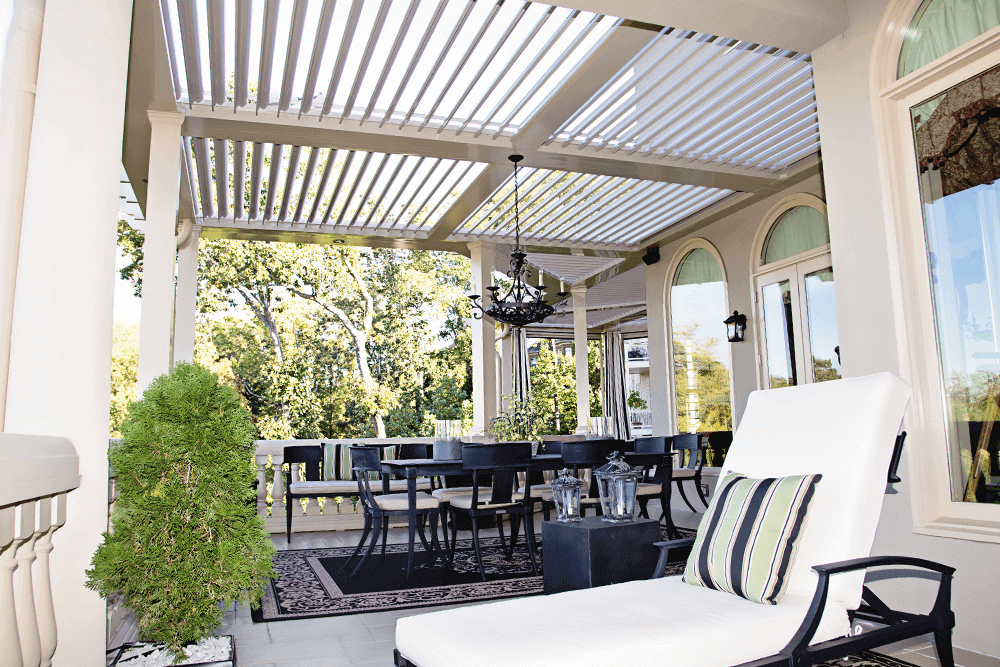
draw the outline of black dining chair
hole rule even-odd
[[[352,577],[358,572],[374,548],[390,517],[409,515],[409,493],[373,494],[371,488],[370,481],[380,473],[382,448],[377,447],[351,446],[350,450],[360,498],[365,514],[365,522],[362,536],[353,553],[341,567],[345,570],[352,560],[358,555],[371,534],[371,540],[366,551],[351,574]],[[419,533],[420,540],[426,550],[431,553],[433,558],[435,552],[427,540],[423,528],[424,519],[429,517],[432,534],[432,543],[437,544],[437,525],[439,513],[439,501],[429,494],[417,491],[416,500],[417,524],[409,526],[409,541],[411,546],[407,563],[407,578],[409,578],[412,567],[413,554],[412,547],[415,531]],[[381,550],[384,556],[386,546],[384,538]]]
[[[688,433],[674,436],[673,443],[673,449],[679,458],[678,464],[673,472],[673,478],[684,501],[693,512],[697,511],[687,497],[682,483],[689,480],[694,482],[696,491],[703,504],[708,508],[708,502],[702,490],[702,469],[704,465],[704,451],[700,445],[701,436],[696,433]]]
[[[475,554],[482,579],[487,580],[482,558],[479,534],[480,520],[487,517],[495,519],[506,558],[510,560],[517,538],[516,517],[525,522],[526,544],[534,574],[539,574],[535,557],[535,538],[533,522],[530,512],[532,505],[528,499],[530,494],[530,476],[523,491],[514,492],[518,473],[526,473],[530,470],[531,452],[531,443],[493,443],[489,444],[467,444],[463,447],[462,460],[464,469],[471,472],[473,477],[472,494],[455,496],[450,499],[452,515],[467,515],[471,522]],[[489,494],[480,493],[480,476],[488,473],[493,477]],[[505,542],[503,523],[503,516],[511,517],[511,534],[509,551]],[[457,521],[453,520],[450,553],[453,562],[457,533]]]
[[[731,431],[721,431],[709,432],[707,435],[706,458],[705,464],[715,467],[721,467],[723,464],[733,441],[733,432]]]
[[[302,498],[312,498],[344,496],[358,496],[358,490],[354,481],[340,480],[324,480],[322,472],[324,468],[324,449],[322,445],[298,445],[284,447],[283,452],[284,462],[288,464],[288,470],[284,471],[286,499],[286,538],[290,544],[295,503]],[[305,479],[301,478],[298,469],[301,464],[305,464]]]
[[[659,496],[661,499],[662,509],[660,520],[667,520],[668,526],[671,522],[668,514],[670,506],[671,490],[668,482],[664,489],[663,481],[665,474],[665,466],[670,464],[671,460],[666,457],[670,451],[672,438],[664,436],[654,436],[650,437],[637,437],[634,442],[634,451],[638,454],[664,454],[664,464],[658,465],[654,468],[645,467],[641,481],[637,487],[636,499],[640,508],[640,517],[649,518],[647,505],[650,499]]]
[[[581,494],[580,506],[581,516],[585,516],[587,506],[595,506],[598,514],[602,513],[597,481],[593,471],[607,463],[610,455],[616,451],[622,451],[623,442],[608,438],[569,442],[564,443],[561,452],[564,465],[572,469],[575,476],[580,477],[581,471],[589,471],[590,477],[590,484],[586,494]],[[550,492],[542,497],[547,501],[542,514],[547,518],[552,496]]]

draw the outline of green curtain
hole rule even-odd
[[[696,248],[686,255],[678,268],[673,282],[673,286],[719,282],[723,280],[722,272],[716,259],[708,250],[701,248]]]
[[[809,206],[796,206],[783,214],[772,228],[765,245],[763,263],[766,264],[782,260],[788,257],[825,245],[830,242],[828,225],[825,217],[817,210]]]
[[[1000,0],[926,0],[917,12],[904,40],[899,66],[899,77],[904,76],[1000,25]]]

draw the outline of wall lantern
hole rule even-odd
[[[744,341],[744,334],[746,327],[747,320],[746,316],[734,310],[732,315],[723,321],[727,328],[727,335],[729,342],[740,342]]]

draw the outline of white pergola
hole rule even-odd
[[[730,213],[816,169],[820,144],[810,56],[804,51],[769,46],[754,35],[733,37],[609,16],[579,2],[570,7],[497,0],[236,0],[141,0],[136,2],[123,153],[125,204],[146,231],[139,386],[193,355],[198,236],[451,250],[472,257],[474,292],[491,282],[493,270],[506,270],[506,254],[514,236],[514,187],[508,154],[525,155],[520,175],[521,236],[531,262],[553,289],[560,284],[572,293],[572,307],[542,331],[572,330],[577,343],[578,384],[585,388],[587,328],[614,325],[642,316],[645,297],[642,251],[714,214]],[[494,322],[473,321],[475,432],[486,428],[509,370],[494,363]],[[587,394],[579,391],[578,411],[589,414]]]
[[[165,371],[192,350],[197,236],[444,249],[471,256],[476,284],[482,284],[511,240],[505,205],[510,153],[520,152],[534,177],[528,250],[549,281],[562,274],[573,291],[574,332],[585,336],[591,312],[632,307],[604,293],[636,270],[646,246],[662,244],[793,184],[818,163],[809,53],[848,29],[848,8],[825,0],[715,0],[711,3],[664,3],[660,0],[560,0],[561,7],[495,1],[319,0],[13,0],[5,49],[0,166],[0,320],[0,417],[7,432],[64,436],[79,454],[81,485],[72,493],[52,569],[54,613],[59,629],[54,665],[95,664],[104,657],[105,602],[82,585],[84,571],[107,523],[107,407],[117,184],[125,191],[125,211],[146,230],[141,361],[144,379]],[[475,326],[477,420],[484,423],[496,366],[483,362],[494,346],[494,326],[489,321]],[[473,217],[499,202],[494,220]]]

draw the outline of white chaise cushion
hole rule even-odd
[[[798,546],[798,553],[790,570],[786,595],[806,598],[814,595],[817,577],[811,566],[869,556],[879,520],[893,447],[910,394],[909,386],[888,372],[864,377],[752,392],[718,479],[723,479],[731,471],[758,478],[821,473],[823,477],[811,502],[808,521]],[[864,571],[830,577],[829,599],[848,609],[856,609],[861,600]]]
[[[674,665],[685,667],[727,667],[777,653],[790,641],[805,615],[810,601],[786,596],[778,606],[760,605],[730,594],[688,585],[677,576],[543,596],[537,596],[401,618],[397,621],[396,644],[401,654],[420,667],[605,667],[612,665],[635,667]],[[824,618],[815,639],[821,641],[846,634],[849,628],[846,611],[842,608]],[[516,628],[516,641],[501,641],[485,628]]]

